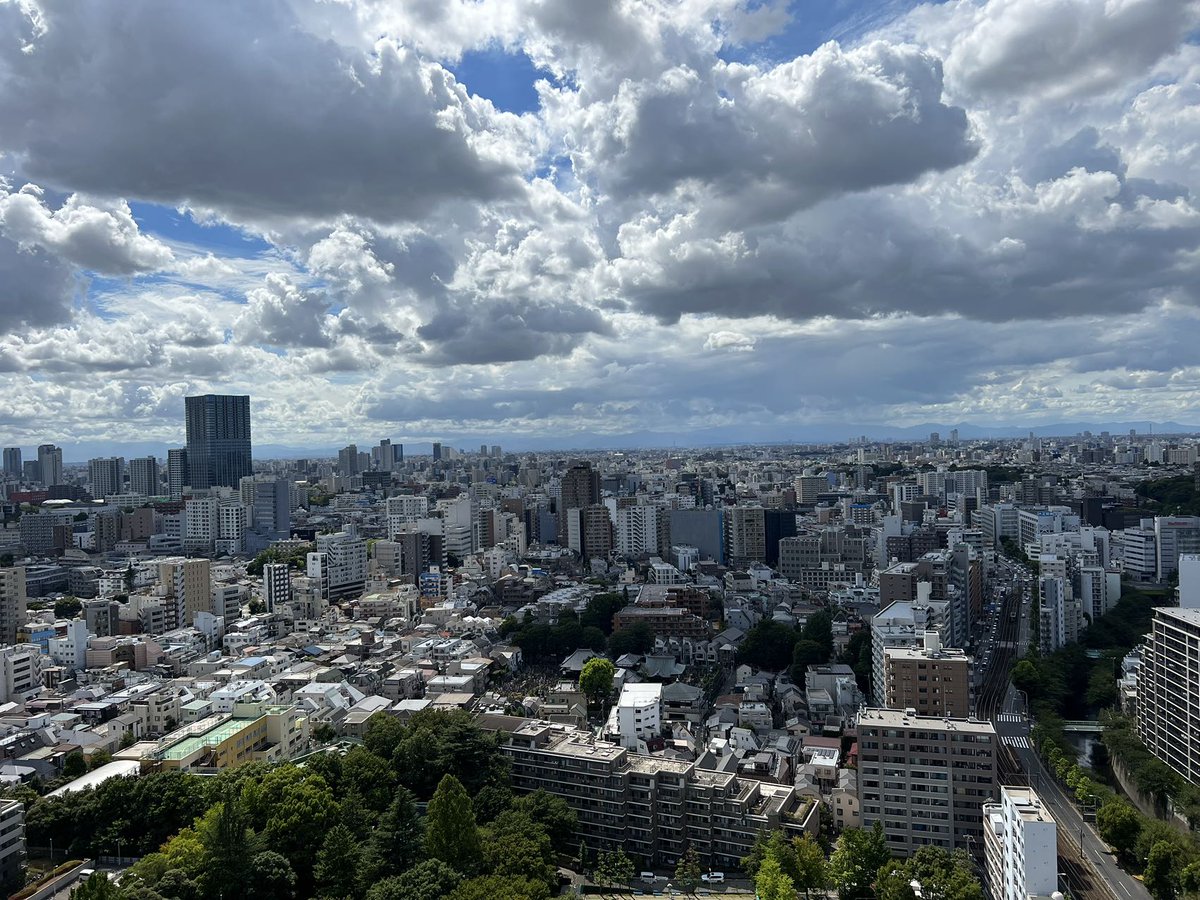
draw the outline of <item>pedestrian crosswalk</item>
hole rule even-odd
[[[1031,749],[1031,745],[1029,739],[1024,736],[1003,736],[1003,742],[1007,745],[1019,749]]]
[[[1007,722],[1012,723],[1024,721],[1024,717],[1020,714],[1006,713],[1000,713],[995,718],[997,722]]]

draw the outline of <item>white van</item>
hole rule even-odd
[[[723,872],[710,872],[701,876],[702,882],[710,884],[719,884],[724,882],[725,876]]]
[[[644,871],[640,873],[640,879],[643,883],[650,884],[654,884],[656,880],[656,875],[652,872],[648,872]]]

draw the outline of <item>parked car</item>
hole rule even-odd
[[[725,876],[723,872],[709,872],[701,876],[702,881],[709,884],[716,884],[723,883],[725,879]]]

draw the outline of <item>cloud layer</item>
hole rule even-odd
[[[379,0],[169,3],[146,0],[0,0],[0,420],[11,424],[5,442],[30,444],[59,437],[179,440],[182,396],[196,390],[250,391],[262,440],[326,444],[384,433],[407,439],[486,434],[527,440],[576,434],[946,419],[1016,423],[1127,418],[1200,419],[1199,322],[1200,52],[1188,39],[1200,21],[1195,0],[964,0],[907,7],[887,20],[871,9],[848,10],[837,41],[806,31],[788,4],[728,0],[529,0],[396,4]],[[456,77],[459,60],[479,50],[531,61],[539,73],[537,110],[512,113],[495,84]]]

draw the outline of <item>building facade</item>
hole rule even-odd
[[[202,395],[185,398],[185,416],[187,447],[187,459],[190,486],[199,489],[221,486],[237,488],[241,478],[253,474],[251,455],[251,431],[249,395]]]
[[[1055,820],[1034,790],[1022,787],[1001,786],[999,802],[984,804],[985,829],[984,834],[985,875],[989,896],[994,900],[1030,900],[1034,898],[1049,898],[1058,890],[1057,833]]]

